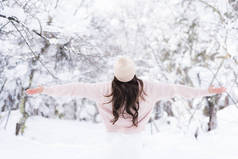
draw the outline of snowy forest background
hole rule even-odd
[[[158,101],[155,106],[153,114],[148,124],[150,134],[163,132],[163,126],[177,128],[182,132],[187,133],[196,138],[201,134],[220,128],[217,113],[230,108],[230,112],[235,112],[232,117],[229,112],[226,116],[236,120],[236,127],[238,123],[237,114],[238,100],[238,0],[175,0],[171,1],[161,0],[113,0],[44,0],[1,0],[0,5],[0,113],[0,122],[1,130],[11,128],[10,134],[23,135],[31,130],[28,121],[37,116],[52,119],[76,120],[80,123],[85,123],[97,125],[102,122],[100,115],[94,102],[83,98],[57,98],[45,95],[28,96],[23,92],[29,88],[33,88],[40,85],[47,86],[78,81],[83,82],[99,82],[113,79],[113,62],[118,55],[128,55],[134,60],[137,66],[137,76],[170,83],[175,83],[195,87],[207,88],[212,84],[218,87],[223,86],[227,88],[227,92],[222,94],[204,98],[185,99],[177,97],[167,101]],[[15,122],[10,122],[13,117]],[[232,127],[224,127],[228,130]]]

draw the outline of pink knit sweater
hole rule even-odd
[[[112,110],[112,103],[106,104],[102,104],[108,101],[112,98],[105,97],[102,95],[108,95],[111,91],[111,81],[94,83],[87,83],[77,82],[60,85],[57,85],[48,87],[44,87],[42,94],[45,94],[53,96],[69,96],[74,97],[87,98],[95,101],[106,128],[107,132],[114,132],[133,133],[140,132],[144,130],[154,106],[157,101],[163,99],[168,99],[176,96],[180,96],[188,99],[189,98],[209,96],[214,94],[209,93],[207,89],[197,88],[176,84],[169,84],[150,80],[142,78],[144,85],[144,91],[148,94],[145,97],[146,101],[140,101],[140,105],[138,119],[138,127],[133,126],[130,118],[123,119],[121,116],[113,126],[110,120],[113,119]]]

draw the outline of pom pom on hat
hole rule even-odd
[[[125,56],[119,56],[119,57],[115,63],[114,66],[114,75],[119,81],[123,82],[127,82],[133,79],[136,72],[135,63],[134,65],[133,59],[132,61],[129,57]]]

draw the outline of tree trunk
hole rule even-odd
[[[216,128],[217,126],[217,114],[216,116],[217,110],[215,106],[215,103],[213,102],[216,97],[215,96],[213,97],[206,97],[207,101],[208,101],[209,113],[209,118],[208,127],[208,131],[210,131]]]

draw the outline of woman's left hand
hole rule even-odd
[[[215,88],[214,87],[213,85],[208,88],[209,93],[221,94],[222,93],[226,91],[226,88],[225,87]]]
[[[43,86],[39,86],[39,87],[31,89],[27,89],[26,92],[28,95],[32,95],[42,93],[44,88]]]

